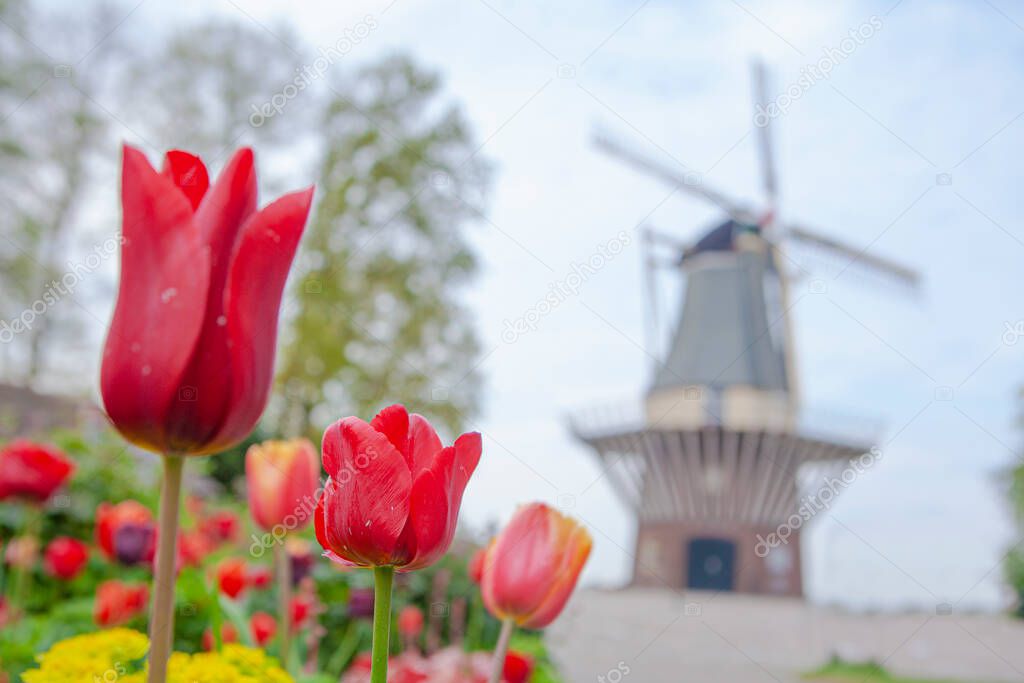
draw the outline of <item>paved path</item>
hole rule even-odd
[[[1024,681],[1024,623],[1007,617],[951,614],[857,615],[794,600],[707,593],[680,594],[662,590],[632,589],[617,591],[580,591],[548,633],[552,653],[570,683],[797,683],[801,673],[820,666],[835,652],[850,660],[880,660],[890,672],[913,676],[961,679],[967,681]]]

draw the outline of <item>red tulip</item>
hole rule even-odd
[[[148,600],[148,587],[144,584],[130,585],[117,580],[109,580],[97,586],[94,608],[94,619],[97,624],[104,627],[120,625],[130,620],[143,611]]]
[[[192,567],[199,567],[203,561],[213,550],[209,539],[198,530],[179,533],[177,540],[177,564]]]
[[[318,505],[315,520],[317,539],[325,550],[325,556],[343,565],[364,567],[393,566],[402,572],[430,565],[448,550],[455,532],[463,491],[480,458],[482,441],[478,432],[461,435],[451,447],[444,447],[430,423],[418,414],[409,415],[403,405],[393,405],[380,412],[370,424],[354,417],[342,419],[329,427],[323,436],[323,464],[329,476]]]
[[[155,550],[155,536],[156,529],[152,514],[148,508],[135,500],[126,500],[114,505],[102,502],[96,509],[96,542],[105,556],[111,560],[116,559],[124,564],[131,565],[152,561]]]
[[[44,554],[44,566],[48,574],[65,581],[71,580],[78,576],[85,567],[88,561],[88,548],[82,541],[68,537],[57,537],[47,547]]]
[[[11,442],[0,451],[0,501],[17,498],[37,503],[44,503],[73,472],[75,467],[62,451],[54,447],[23,440],[16,440]]]
[[[527,683],[532,673],[533,667],[533,660],[527,655],[513,651],[509,651],[506,656],[503,668],[503,679],[505,683]]]
[[[552,622],[562,610],[573,590],[591,549],[592,542],[589,533],[577,522],[542,503],[534,503],[519,508],[507,527],[499,534],[488,551],[484,564],[482,594],[485,605],[494,616],[502,620],[510,619],[520,626],[536,629],[543,628]]]
[[[482,579],[483,570],[486,553],[486,548],[480,548],[473,553],[468,564],[468,575],[473,582],[479,584]]]
[[[230,598],[235,599],[244,591],[247,586],[247,567],[244,560],[237,558],[226,558],[219,565],[216,572],[219,590]]]
[[[252,615],[250,622],[250,627],[253,640],[257,646],[262,647],[272,639],[276,632],[276,620],[269,614],[265,612],[257,612]]]
[[[291,599],[290,606],[290,618],[292,630],[296,630],[302,627],[311,614],[313,606],[310,600],[302,596],[295,596]]]
[[[238,643],[238,634],[237,630],[233,624],[229,622],[224,622],[221,627],[221,643]],[[214,650],[215,643],[212,629],[208,627],[204,631],[201,638],[201,646],[203,650],[208,652]]]
[[[265,589],[270,586],[272,579],[272,572],[269,567],[259,565],[249,566],[247,573],[247,582],[253,588],[259,590]]]
[[[271,381],[279,303],[287,274],[310,208],[312,188],[284,196],[258,211],[253,151],[244,147],[235,154],[212,186],[201,159],[181,151],[167,152],[162,172],[155,171],[140,150],[125,145],[121,185],[123,215],[120,289],[105,345],[101,374],[101,390],[108,417],[127,440],[150,451],[190,455],[214,453],[240,441],[249,433],[265,407]]]
[[[236,514],[227,510],[221,510],[214,513],[202,519],[199,525],[200,531],[215,543],[231,542],[237,538],[240,530],[240,522]]]
[[[398,628],[400,633],[407,638],[415,638],[421,633],[424,625],[424,616],[422,611],[416,606],[410,605],[401,610],[398,617]]]
[[[246,453],[246,476],[250,511],[257,524],[266,532],[281,530],[281,534],[306,527],[311,519],[319,486],[320,466],[313,444],[308,439],[295,439],[288,441],[268,441],[251,446]]]

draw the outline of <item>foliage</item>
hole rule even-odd
[[[440,101],[441,81],[403,57],[396,57],[368,66],[332,90],[349,94],[330,101],[318,129],[323,137],[318,184],[319,204],[304,238],[293,294],[295,308],[280,368],[280,381],[286,404],[279,412],[279,429],[287,433],[313,433],[339,413],[370,414],[390,402],[406,402],[457,433],[478,402],[475,369],[478,344],[466,312],[455,295],[475,269],[476,261],[461,234],[461,225],[477,216],[486,183],[486,167],[475,155],[476,145],[458,108]]]
[[[1017,617],[1024,617],[1024,549],[1019,541],[1006,553],[1003,565],[1003,572],[1007,581],[1017,594],[1017,602],[1015,612]],[[1018,463],[1004,474],[1007,487],[1007,495],[1011,508],[1014,520],[1019,528],[1024,528],[1024,463]],[[1017,425],[1018,431],[1024,429],[1024,386],[1018,392],[1017,400],[1020,411],[1017,417]]]
[[[803,675],[803,679],[825,683],[831,682],[838,683],[843,683],[848,681],[852,683],[862,683],[866,681],[876,681],[880,683],[969,683],[965,681],[954,681],[950,679],[933,679],[907,678],[892,675],[876,662],[853,663],[844,661],[834,656],[829,663],[818,669]]]
[[[534,663],[534,668],[529,683],[561,683],[562,679],[558,674],[548,654],[547,649],[540,634],[535,632],[516,632],[510,642],[510,650],[531,656]]]
[[[176,27],[143,44],[129,32],[111,32],[110,8],[48,13],[38,1],[0,1],[0,19],[15,32],[0,33],[0,103],[9,115],[0,122],[0,194],[17,200],[0,216],[0,227],[10,239],[0,245],[0,320],[11,320],[44,294],[47,283],[61,275],[72,240],[85,234],[76,218],[83,202],[101,196],[101,207],[114,208],[110,116],[154,159],[167,148],[180,147],[202,154],[215,172],[236,145],[254,145],[267,169],[271,194],[317,179],[316,203],[281,316],[282,354],[268,421],[278,433],[311,435],[342,413],[371,414],[387,402],[406,402],[456,434],[473,415],[479,399],[478,341],[460,297],[477,264],[463,234],[467,223],[481,220],[489,174],[477,141],[457,106],[445,97],[440,78],[399,55],[354,69],[332,61],[325,72],[308,73],[319,52],[297,38],[288,26],[257,26],[236,16]],[[30,383],[53,376],[56,362],[73,366],[83,353],[95,357],[94,339],[81,335],[69,340],[83,306],[66,301],[37,317],[33,329],[4,346],[6,381]],[[78,55],[97,45],[80,68],[68,67],[56,78],[52,61],[24,48],[35,25],[67,38],[67,52]],[[88,284],[94,302],[110,296],[110,284],[91,274],[74,295]],[[252,116],[296,87],[297,73],[306,80],[272,116]],[[103,227],[112,238],[116,215],[89,222]],[[216,478],[227,486],[238,472],[217,469]],[[63,351],[45,362],[58,341]],[[43,173],[55,183],[35,182]]]
[[[13,326],[15,344],[7,345],[11,368],[20,368],[20,374],[9,378],[25,384],[35,383],[43,373],[74,369],[67,362],[66,348],[79,346],[82,308],[60,300],[86,288],[81,275],[91,270],[85,256],[76,256],[75,228],[90,188],[90,168],[109,131],[109,116],[98,104],[111,64],[117,61],[121,45],[117,37],[106,40],[109,21],[107,7],[95,7],[87,17],[78,12],[63,13],[59,20],[41,14],[27,1],[0,3],[0,22],[8,29],[0,33],[0,107],[5,113],[0,124],[0,194],[5,198],[0,227],[6,239],[0,242],[0,318]],[[36,47],[40,31],[55,37],[63,55],[87,56],[76,64],[56,62]],[[66,353],[55,353],[58,340]]]

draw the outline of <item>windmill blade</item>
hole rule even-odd
[[[649,246],[660,245],[678,252],[680,256],[688,250],[690,245],[679,239],[665,232],[652,227],[648,224],[644,224],[642,228],[642,234],[644,239]]]
[[[757,129],[758,144],[764,187],[768,203],[771,208],[775,207],[777,192],[777,182],[770,129],[771,117],[763,113],[763,126],[759,123],[762,119],[758,115],[767,111],[768,103],[768,79],[767,68],[763,62],[756,60],[753,64],[753,77],[754,99],[756,104],[755,115],[755,125]]]
[[[784,231],[786,237],[842,257],[845,262],[845,267],[854,266],[881,275],[913,290],[917,291],[920,281],[920,273],[886,258],[868,253],[867,249],[859,249],[843,243],[833,238],[816,233],[800,226],[788,225]]]
[[[751,222],[753,215],[740,204],[725,195],[710,188],[703,181],[703,177],[697,174],[683,174],[663,164],[640,155],[620,143],[601,133],[596,133],[593,140],[597,147],[608,154],[626,162],[635,168],[656,177],[666,183],[691,195],[703,198],[718,206],[736,220],[743,222]]]

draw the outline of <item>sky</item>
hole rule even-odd
[[[809,599],[856,609],[931,609],[946,601],[961,609],[1000,609],[1012,600],[1001,580],[1001,558],[1017,540],[999,474],[1016,462],[1015,412],[1024,333],[1024,229],[1018,216],[1021,173],[1016,153],[1024,140],[1024,10],[1007,2],[668,2],[664,0],[613,0],[518,3],[507,0],[401,0],[283,3],[266,0],[180,0],[174,3],[128,2],[121,30],[154,31],[216,15],[253,22],[271,32],[285,21],[310,45],[331,46],[369,18],[375,27],[344,58],[340,69],[401,50],[444,75],[447,94],[460,102],[496,171],[488,218],[470,231],[482,268],[467,297],[484,340],[485,404],[476,428],[484,434],[485,455],[464,499],[463,522],[475,529],[508,517],[522,500],[546,500],[585,520],[596,542],[584,580],[591,585],[618,586],[630,577],[635,529],[633,520],[590,453],[568,432],[566,415],[593,405],[637,405],[660,342],[646,337],[638,225],[648,224],[688,241],[721,216],[715,208],[629,169],[594,148],[593,133],[606,130],[654,159],[757,206],[762,200],[749,65],[756,56],[770,65],[774,95],[795,92],[772,122],[779,178],[779,215],[916,269],[922,276],[921,293],[910,297],[828,262],[809,260],[793,291],[793,318],[804,403],[816,414],[881,425],[877,436],[882,457],[806,530],[804,568]],[[532,311],[551,288],[615,239],[627,244],[523,335],[510,342],[505,326]],[[663,321],[677,316],[680,279],[670,272],[658,280]],[[806,78],[806,68],[827,60],[829,74]]]

